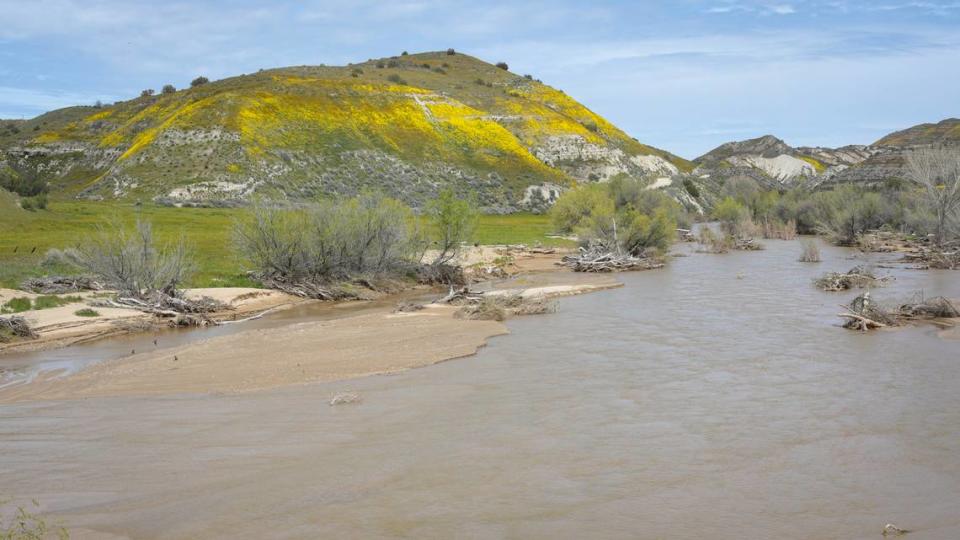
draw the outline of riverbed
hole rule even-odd
[[[767,241],[765,251],[722,255],[697,254],[684,244],[665,270],[618,275],[625,287],[560,300],[557,313],[509,320],[510,335],[493,338],[476,356],[395,374],[232,395],[186,394],[0,404],[0,495],[39,500],[49,519],[66,525],[75,538],[819,538],[878,538],[886,522],[912,531],[908,539],[960,538],[960,342],[942,339],[933,325],[864,334],[840,329],[839,307],[858,293],[820,293],[809,282],[823,272],[848,269],[861,261],[853,251],[824,246],[824,263],[799,264],[797,242]],[[872,293],[875,298],[903,299],[916,292],[960,298],[960,273],[883,268],[897,279]],[[330,407],[330,395],[344,390],[358,393],[362,403]]]

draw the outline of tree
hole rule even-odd
[[[498,62],[495,66],[503,70],[509,70],[509,67],[507,63],[505,62]]]
[[[209,83],[209,79],[204,76],[198,76],[198,77],[191,81],[190,86],[192,87],[196,87],[205,84]]]
[[[447,55],[455,55],[456,53],[454,48],[448,48],[446,52]]]
[[[921,188],[921,202],[935,217],[935,240],[938,246],[942,246],[949,238],[952,226],[960,213],[960,148],[937,147],[916,149],[906,155],[907,178]]]
[[[140,95],[142,97],[148,97],[153,96],[155,92],[154,89],[143,89]]]
[[[161,93],[164,94],[171,94],[176,92],[176,88],[171,84],[167,84],[162,87]]]
[[[429,202],[426,209],[434,232],[439,253],[433,262],[434,266],[449,263],[460,253],[461,244],[471,240],[475,231],[479,217],[479,212],[471,202],[457,197],[452,190],[448,188],[442,191],[437,198]]]

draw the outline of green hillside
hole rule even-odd
[[[921,124],[899,131],[890,134],[877,141],[874,145],[884,147],[895,146],[899,147],[932,144],[960,144],[960,119],[951,118],[935,123],[929,123]]]
[[[75,107],[54,111],[0,132],[0,175],[48,183],[54,198],[152,199],[174,203],[238,201],[257,196],[304,198],[353,194],[364,189],[380,189],[416,205],[432,197],[446,184],[493,210],[512,211],[521,208],[527,186],[597,180],[623,173],[637,177],[667,175],[692,168],[685,160],[640,143],[559,90],[460,53],[435,52],[388,58],[342,67],[306,66],[274,69],[212,82],[176,92],[143,97],[103,107]]]

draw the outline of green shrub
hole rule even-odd
[[[749,218],[749,213],[746,207],[732,197],[726,196],[714,209],[713,214],[713,218],[719,221],[724,231],[728,233],[734,233],[739,225]]]
[[[448,48],[446,52],[447,55],[454,55],[456,54],[454,49],[452,48]]]
[[[503,70],[508,71],[509,67],[507,63],[501,61],[496,64],[496,67]]]
[[[100,313],[90,308],[84,308],[74,312],[74,315],[82,317],[99,317]]]
[[[402,85],[406,85],[407,81],[405,80],[397,74],[392,74],[386,78],[388,79],[386,80]]]
[[[176,88],[171,84],[167,84],[162,87],[161,93],[164,94],[172,94],[176,92]]]
[[[688,194],[697,200],[700,196],[700,192],[698,188],[693,181],[689,178],[685,178],[683,181],[683,185]]]
[[[198,76],[198,77],[192,80],[190,84],[191,87],[196,87],[205,84],[209,83],[209,79],[204,76]]]
[[[39,296],[34,299],[34,309],[45,309],[54,308],[73,303],[82,302],[82,298],[77,296],[71,296],[63,297],[52,295],[42,295],[44,296]]]
[[[0,307],[0,313],[6,313],[4,314],[25,312],[32,309],[32,304],[30,299],[25,297],[19,297],[9,300]]]

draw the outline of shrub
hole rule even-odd
[[[152,89],[145,89],[141,91],[140,97],[149,97],[154,95],[155,91]]]
[[[399,63],[396,59],[392,59],[387,62],[387,67],[391,68],[395,68],[399,67]]]
[[[693,180],[689,178],[685,178],[683,181],[683,185],[685,189],[689,195],[696,199],[700,197],[700,192]]]
[[[496,65],[497,68],[504,70],[509,70],[509,66],[508,65],[506,62],[498,62]]]
[[[32,309],[32,303],[30,299],[25,297],[17,297],[9,300],[0,307],[0,313],[8,314],[11,313],[20,313]]]
[[[386,80],[402,85],[406,85],[407,81],[402,78],[399,74],[392,74],[386,78],[388,79]]]
[[[745,207],[732,197],[726,196],[715,208],[713,212],[713,218],[721,222],[721,228],[726,232],[732,234],[736,232],[742,223],[746,221],[749,217],[748,211]]]
[[[453,48],[449,48],[446,50],[446,54],[451,56],[456,54],[455,50]]]
[[[376,68],[381,69],[385,68],[385,63],[381,61],[378,61],[376,64]]]
[[[446,189],[440,192],[439,196],[428,203],[426,209],[433,231],[435,244],[439,252],[434,261],[433,265],[447,264],[458,256],[462,244],[471,241],[479,219],[479,213],[474,205],[470,201],[457,197],[452,189]]]
[[[73,303],[81,302],[82,298],[75,296],[69,296],[63,297],[52,295],[43,295],[35,298],[33,303],[34,305],[34,309],[47,309],[54,308]]]
[[[205,84],[209,83],[209,79],[204,76],[198,76],[198,77],[192,80],[190,84],[191,87],[196,87]]]
[[[436,67],[431,70],[439,74],[446,74],[447,72],[446,70],[440,67]]]
[[[167,84],[162,87],[161,93],[164,94],[171,94],[176,92],[176,89],[174,85],[171,84]]]
[[[24,197],[20,203],[22,208],[29,211],[42,210],[46,209],[48,204],[48,198],[46,192],[42,192],[32,197]]]
[[[100,313],[90,308],[84,308],[74,312],[74,315],[82,317],[99,317]]]
[[[809,239],[805,239],[801,241],[801,246],[802,250],[799,258],[799,262],[805,262],[810,263],[817,262],[821,262],[821,254],[818,246],[815,240]]]
[[[422,68],[429,69],[431,68],[431,65],[428,63],[422,63],[421,66]]]
[[[587,120],[582,122],[582,125],[587,129],[592,132],[598,132],[599,128],[596,122],[592,120]]]
[[[408,52],[407,51],[403,51],[401,54],[401,56],[407,56],[408,54]]]
[[[593,215],[613,216],[614,210],[614,205],[613,201],[606,192],[605,186],[598,184],[588,184],[579,186],[563,193],[558,199],[550,211],[551,219],[555,230],[559,233],[571,233],[586,224],[586,220]]]
[[[152,225],[138,220],[133,231],[117,223],[99,227],[98,231],[77,248],[77,265],[85,271],[98,277],[121,294],[141,298],[158,291],[170,296],[177,296],[178,288],[192,272],[194,267],[189,250],[182,236],[177,243],[157,245],[153,238]]]
[[[477,85],[478,85],[482,86],[486,84],[484,80],[482,78],[478,78],[473,82]]]
[[[524,74],[523,77],[528,80],[533,80],[533,76],[529,74]]]
[[[257,208],[252,218],[235,225],[235,238],[240,251],[262,277],[284,280],[288,282],[331,282],[365,274],[382,275],[405,271],[422,254],[424,243],[417,221],[408,207],[396,200],[377,194],[364,194],[352,199],[320,202],[300,210],[286,210]]]

